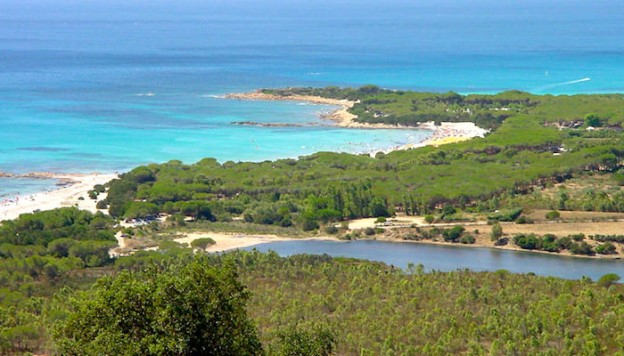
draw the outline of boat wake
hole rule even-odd
[[[544,86],[542,87],[536,88],[535,91],[540,91],[557,87],[571,85],[584,82],[591,81],[591,78],[588,77],[584,78],[575,80],[558,83],[553,84]]]

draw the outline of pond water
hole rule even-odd
[[[256,249],[263,252],[272,250],[283,256],[288,256],[296,254],[326,254],[336,257],[347,257],[377,261],[405,269],[409,263],[424,265],[426,271],[436,270],[441,271],[451,271],[459,269],[469,269],[475,271],[493,271],[504,269],[514,273],[534,273],[538,275],[558,277],[568,279],[579,279],[584,276],[597,280],[603,275],[609,273],[616,273],[624,278],[624,260],[604,259],[592,259],[564,256],[549,255],[519,251],[512,251],[483,248],[471,248],[467,247],[378,241],[366,241],[362,240],[345,242],[308,240],[306,241],[284,241],[267,243],[248,248],[246,250]]]

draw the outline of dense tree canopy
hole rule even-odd
[[[241,217],[248,222],[286,227],[291,226],[311,230],[345,219],[389,216],[397,211],[409,214],[426,215],[444,207],[489,211],[505,208],[511,212],[519,207],[509,203],[509,197],[533,193],[535,188],[590,172],[617,173],[624,157],[622,126],[624,119],[624,95],[539,96],[515,91],[491,95],[468,95],[391,91],[369,86],[359,89],[320,88],[300,88],[266,91],[278,95],[305,94],[360,101],[351,109],[363,122],[410,125],[424,121],[468,121],[494,129],[487,137],[439,147],[428,147],[371,156],[323,152],[299,158],[255,163],[245,162],[225,162],[221,164],[209,158],[190,165],[177,161],[138,167],[110,183],[107,200],[111,214],[116,217],[135,218],[150,216],[159,213],[180,214],[196,220],[225,221]],[[624,192],[617,190],[592,198],[562,195],[556,206],[559,210],[582,205],[583,210],[624,211]],[[603,126],[588,132],[584,119],[588,115],[592,118],[599,117]],[[520,215],[508,213],[512,221]]]
[[[179,355],[247,355],[262,354],[262,349],[253,322],[248,318],[245,307],[249,294],[246,288],[238,282],[236,274],[231,268],[215,268],[200,257],[189,263],[169,265],[159,271],[154,267],[142,272],[123,272],[114,277],[105,277],[99,280],[90,291],[83,293],[73,300],[72,311],[66,320],[58,326],[56,337],[59,351],[64,354],[89,355],[114,354],[121,355],[160,355],[164,354]]]

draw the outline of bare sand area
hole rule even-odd
[[[553,234],[559,236],[564,236],[582,233],[587,236],[594,235],[620,235],[624,234],[624,222],[620,221],[615,222],[611,221],[603,222],[556,222],[536,224],[507,224],[503,225],[503,232],[511,234],[518,234],[535,233],[540,235],[549,234]]]
[[[196,232],[188,234],[184,237],[173,240],[179,243],[185,243],[189,244],[196,239],[210,237],[217,243],[210,246],[205,251],[212,252],[218,252],[249,247],[265,243],[281,241],[285,241],[320,240],[326,240],[337,241],[337,239],[332,237],[324,236],[305,238],[293,238],[274,235],[251,234],[233,234],[209,232]]]
[[[20,214],[31,213],[37,210],[50,210],[61,207],[66,207],[75,206],[83,210],[96,211],[96,200],[93,200],[88,197],[88,191],[93,189],[96,184],[103,184],[117,177],[117,174],[101,174],[97,173],[81,174],[32,173],[23,177],[38,178],[36,177],[58,179],[61,186],[57,189],[51,191],[19,196],[8,198],[0,202],[0,220],[11,220],[17,218]],[[106,195],[100,195],[103,199]]]

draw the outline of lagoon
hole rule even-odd
[[[404,269],[411,263],[416,265],[423,264],[426,271],[451,271],[459,269],[469,269],[475,271],[495,271],[503,269],[513,273],[534,273],[538,275],[557,277],[567,279],[579,279],[585,276],[595,280],[608,273],[614,273],[624,276],[624,261],[609,259],[596,259],[542,254],[538,253],[471,247],[392,242],[384,241],[363,240],[343,242],[311,240],[304,241],[285,241],[273,242],[257,245],[246,250],[256,249],[263,252],[273,250],[283,257],[298,254],[327,254],[334,257],[345,257],[378,261]]]

